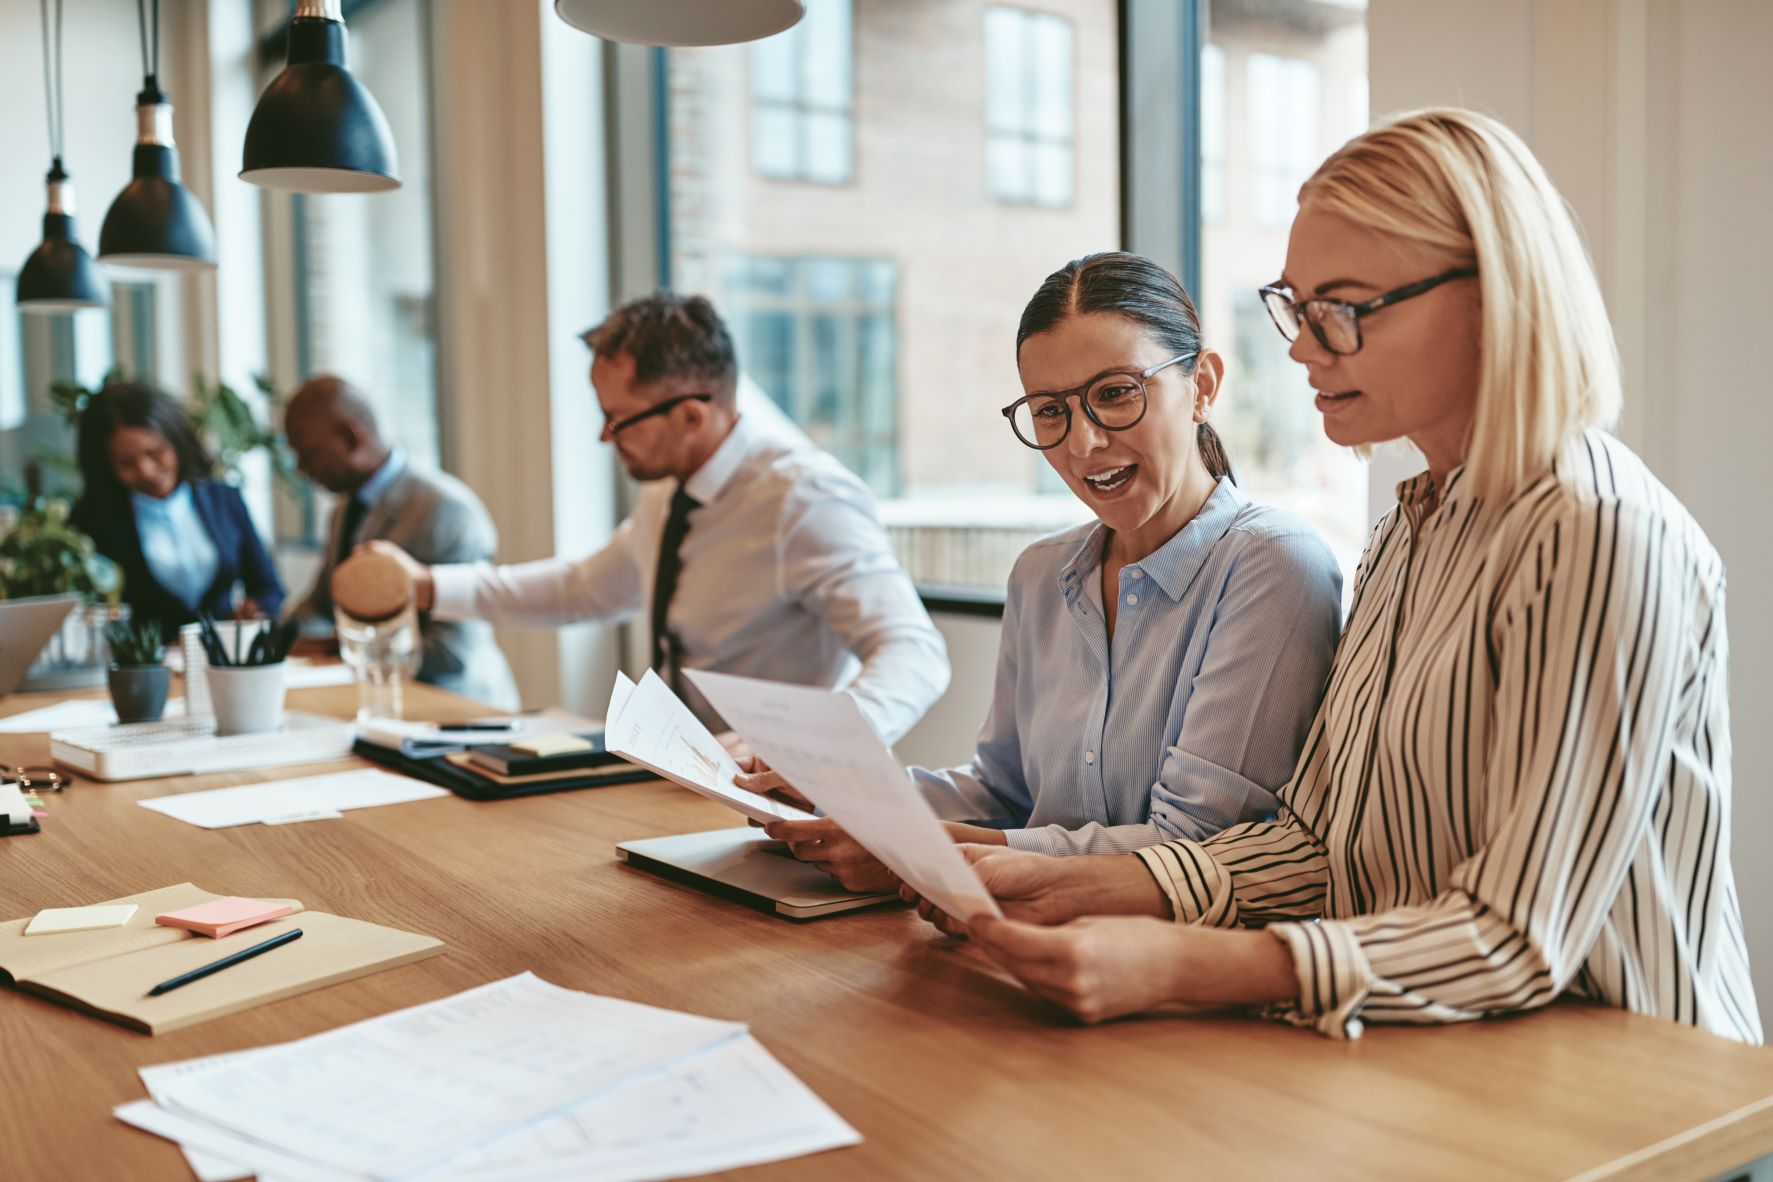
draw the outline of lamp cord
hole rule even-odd
[[[63,0],[56,0],[52,42],[49,0],[40,0],[44,62],[47,121],[52,157],[56,171],[60,171],[62,154],[65,111],[62,102],[62,76],[61,61]]]
[[[159,21],[160,5],[159,0],[152,0],[151,39],[148,0],[137,0],[139,33],[144,76],[152,85],[147,88],[153,90],[157,89],[157,80],[160,57]]]

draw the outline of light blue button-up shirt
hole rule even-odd
[[[217,576],[219,553],[195,506],[190,483],[183,480],[164,500],[132,492],[130,497],[142,555],[150,572],[166,591],[195,612]]]
[[[1223,478],[1195,518],[1155,552],[1119,571],[1116,628],[1110,642],[1103,613],[1101,568],[1108,529],[1096,522],[1035,543],[1020,556],[1009,580],[993,701],[972,762],[949,770],[910,769],[915,781],[943,818],[1002,827],[1011,846],[1053,854],[1122,853],[1177,837],[1198,838],[1275,811],[1275,792],[1290,776],[1323,689],[1341,623],[1340,570],[1326,545],[1303,521],[1286,512],[1252,502]]]

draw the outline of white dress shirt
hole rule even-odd
[[[846,688],[888,743],[899,739],[941,695],[950,679],[946,651],[907,574],[896,562],[872,495],[862,481],[818,448],[758,430],[742,416],[713,455],[683,484],[698,503],[680,551],[682,568],[667,615],[682,665],[776,681]],[[589,620],[616,620],[643,612],[650,603],[662,535],[674,488],[669,480],[644,487],[633,512],[601,550],[575,561],[553,558],[515,565],[473,564],[435,567],[434,617],[482,618],[501,623],[557,626]],[[685,683],[675,687],[709,726],[724,727],[717,714]]]

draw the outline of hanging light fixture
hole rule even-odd
[[[798,22],[806,11],[803,0],[555,0],[555,9],[560,18],[573,27],[607,40],[656,46],[690,47],[732,44],[760,39],[786,30]]]
[[[393,134],[375,98],[346,68],[346,34],[340,0],[298,0],[288,30],[287,65],[262,93],[246,132],[241,179],[264,187],[310,193],[387,191],[400,187]]]
[[[215,267],[214,236],[209,217],[198,199],[180,182],[180,167],[172,130],[172,108],[159,88],[159,0],[154,0],[151,38],[145,0],[137,0],[144,75],[143,88],[136,98],[138,137],[133,154],[133,177],[112,204],[101,229],[98,257],[108,263],[163,269],[199,269]]]
[[[62,0],[56,0],[52,51],[49,0],[41,0],[46,102],[52,162],[47,178],[47,209],[43,222],[43,240],[25,262],[18,276],[16,302],[20,311],[36,313],[67,312],[105,305],[108,290],[97,266],[74,237],[74,191],[61,160],[65,111],[61,87]]]

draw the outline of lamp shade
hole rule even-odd
[[[206,211],[194,195],[180,183],[179,159],[171,136],[171,106],[152,95],[153,101],[142,101],[137,107],[140,136],[134,149],[133,178],[114,200],[101,229],[98,258],[107,263],[162,269],[202,269],[215,267],[213,229]]]
[[[310,193],[388,191],[400,186],[393,134],[375,98],[346,68],[345,26],[333,16],[308,15],[311,6],[305,2],[289,25],[287,66],[262,93],[246,131],[241,179],[264,187]]]
[[[20,312],[59,313],[106,305],[108,298],[107,286],[98,266],[75,238],[72,187],[58,160],[48,176],[48,209],[43,220],[43,240],[24,263],[17,280],[16,302]]]
[[[645,45],[687,47],[732,44],[768,37],[795,25],[805,13],[803,0],[555,0],[556,13],[569,25],[607,40]]]

